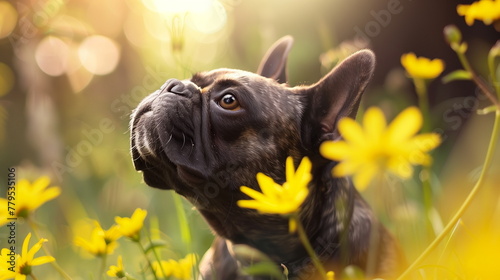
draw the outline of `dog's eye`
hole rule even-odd
[[[219,104],[223,109],[230,110],[238,110],[240,107],[240,105],[238,101],[234,95],[232,94],[225,94],[220,101]]]

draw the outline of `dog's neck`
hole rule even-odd
[[[360,232],[370,232],[370,226],[372,222],[372,215],[367,215],[364,221],[352,221],[354,211],[365,211],[369,208],[346,178],[332,178],[330,170],[334,163],[331,163],[318,171],[310,185],[310,193],[303,205],[299,214],[300,219],[306,233],[316,253],[323,259],[342,259],[346,261],[363,264],[364,260],[359,258],[367,248],[369,240],[367,235],[365,244],[351,244],[349,253],[341,252],[340,244],[354,243],[354,235],[359,235],[358,227],[365,225],[368,229]],[[291,273],[301,270],[304,265],[310,265],[309,257],[297,234],[289,232],[289,221],[286,217],[275,215],[262,215],[253,210],[241,209],[228,197],[225,204],[199,209],[214,231],[234,244],[245,244],[258,249],[273,259],[276,263],[285,265]],[[357,224],[355,231],[354,229],[353,223]]]

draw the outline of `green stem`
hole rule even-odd
[[[427,85],[423,79],[414,78],[413,80],[418,97],[419,107],[422,113],[424,119],[423,124],[422,132],[429,132],[431,129],[430,121],[431,119],[429,106]],[[432,195],[432,189],[430,181],[430,167],[424,167],[421,172],[422,190],[423,202],[425,214],[427,218],[427,225],[428,231],[430,234],[432,227],[431,214],[433,206]],[[434,233],[433,237],[436,235]]]
[[[494,86],[498,98],[500,99],[500,83],[497,79],[497,77],[495,67],[495,56],[488,55],[488,66],[491,77],[491,80]]]
[[[470,65],[467,58],[464,53],[460,52],[456,52],[461,63],[465,70],[469,72],[471,74],[472,78],[472,79],[481,90],[492,103],[500,109],[500,103],[498,100],[485,83],[475,72]],[[497,92],[500,99],[500,93],[497,88]]]
[[[57,272],[66,280],[72,280],[72,278],[61,268],[57,262],[57,260],[54,260],[54,261],[50,263]],[[38,226],[36,224],[31,218],[32,217],[27,217],[26,219],[29,225],[32,229],[37,239],[40,240],[41,236],[38,230]],[[43,242],[42,247],[42,248],[46,256],[52,256],[52,255],[47,248],[47,246]]]
[[[98,279],[100,279],[101,280],[103,276],[104,275],[106,270],[107,254],[105,253],[101,255],[102,260]]]
[[[162,265],[161,264],[161,254],[160,256],[154,247],[151,249],[155,258],[155,259],[159,265],[159,267],[165,279],[166,275],[165,277],[166,274]],[[151,236],[149,233],[147,234],[149,243],[152,244],[152,241]],[[152,264],[150,262],[150,266],[153,271],[153,269]],[[155,273],[154,270],[153,272],[155,275],[155,277],[157,277]],[[146,250],[142,249],[143,252],[146,252],[144,251]],[[148,259],[146,255],[145,254],[146,259]],[[139,244],[141,247],[143,246]],[[138,240],[137,242],[139,242]],[[149,260],[148,261],[149,263]]]
[[[487,173],[490,168],[500,133],[500,109],[496,111],[495,120],[483,168],[481,173],[479,179],[463,203],[448,223],[444,229],[415,261],[403,272],[397,280],[403,279],[406,277],[425,259],[454,228],[457,223],[463,215],[483,186]]]
[[[324,269],[322,264],[317,256],[310,243],[306,233],[300,220],[297,214],[295,213],[289,218],[295,220],[297,232],[300,239],[303,245],[310,257],[315,267],[321,275],[321,277],[325,280],[327,280],[326,273],[325,269]]]
[[[430,167],[424,167],[421,171],[420,177],[422,182],[423,202],[425,212],[429,236],[432,238],[436,236],[437,232],[435,233],[432,219],[433,203],[433,198],[431,182],[430,183],[431,177],[431,172]],[[431,234],[432,231],[432,236]]]
[[[466,71],[471,72],[469,73],[474,73],[466,56],[465,57],[465,52],[463,52],[455,50],[456,53],[459,59],[459,60]]]
[[[32,273],[28,275],[30,275],[30,276],[33,280],[37,280],[37,277]]]
[[[422,132],[426,132],[430,131],[430,113],[428,97],[427,87],[424,79],[414,78],[413,80],[418,97],[418,99],[419,107],[422,113],[424,120],[423,125]]]
[[[152,262],[150,260],[147,254],[147,252],[143,245],[142,245],[140,241],[135,241],[138,245],[143,253],[146,260],[150,268],[155,280],[158,280],[158,278],[153,268]],[[163,274],[163,269],[161,265],[161,262],[158,262],[160,267],[161,270],[162,268],[162,272]],[[164,273],[163,275],[165,275]]]

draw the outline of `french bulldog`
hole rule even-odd
[[[295,87],[287,85],[287,57],[294,39],[286,36],[276,42],[265,55],[256,73],[230,69],[220,69],[194,74],[190,80],[170,79],[158,90],[145,98],[133,112],[131,123],[131,152],[135,168],[142,172],[145,183],[152,187],[173,190],[190,201],[208,223],[216,236],[214,243],[200,262],[200,278],[225,280],[244,279],[271,279],[265,276],[249,276],[242,273],[240,267],[245,263],[234,254],[233,246],[244,245],[264,253],[281,269],[288,270],[288,279],[322,279],[315,270],[297,234],[289,233],[289,219],[280,215],[262,214],[254,210],[239,208],[235,202],[249,198],[239,190],[244,185],[260,191],[255,174],[262,172],[281,184],[285,181],[285,161],[288,156],[293,157],[296,166],[306,155],[312,162],[312,180],[309,185],[310,193],[300,210],[299,216],[312,245],[327,270],[334,270],[338,275],[347,265],[354,265],[364,270],[367,276],[391,278],[400,268],[402,256],[394,239],[381,224],[348,178],[333,178],[331,170],[337,163],[323,158],[319,152],[321,142],[341,139],[336,123],[343,117],[355,117],[362,94],[374,71],[375,57],[371,51],[363,50],[351,55],[315,84]]]

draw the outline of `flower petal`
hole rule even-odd
[[[50,182],[50,178],[47,176],[42,176],[33,182],[31,186],[34,193],[42,192],[44,190],[49,186]]]
[[[55,258],[51,256],[41,256],[43,257],[39,257],[32,260],[31,263],[32,266],[36,266],[48,263],[55,261]]]
[[[413,173],[413,168],[408,160],[406,159],[402,156],[397,156],[389,159],[387,166],[390,171],[400,177],[404,179],[407,179],[411,177]]]
[[[42,238],[29,250],[27,255],[23,255],[23,257],[26,256],[28,260],[32,260],[33,259],[35,254],[39,251],[43,244],[43,243],[47,242],[47,239],[44,239]]]
[[[363,117],[363,125],[367,139],[367,141],[378,141],[381,137],[385,131],[387,124],[385,117],[381,109],[376,107],[370,107],[365,113]]]
[[[248,196],[256,200],[265,200],[266,198],[266,196],[262,193],[248,187],[244,186],[242,186],[241,188],[240,186],[240,191],[244,193]]]
[[[16,274],[15,279],[13,280],[25,280],[27,276],[23,274],[18,274],[20,273]]]
[[[280,208],[281,210],[281,206],[271,203],[259,201],[251,200],[239,200],[238,202],[237,200],[237,205],[241,208],[255,209],[256,210],[262,213],[268,213],[272,214],[281,213]]]
[[[36,209],[48,201],[51,200],[60,195],[61,192],[59,187],[52,187],[48,189],[39,194],[35,201],[31,201],[31,209],[34,210]]]
[[[29,243],[31,236],[31,231],[26,237],[24,241],[23,240],[22,251],[21,256],[27,256],[28,252]]]
[[[401,63],[406,70],[411,77],[412,75],[412,71],[413,67],[417,62],[417,58],[415,54],[416,53],[411,52],[410,53],[404,54],[401,57]]]
[[[256,177],[258,183],[261,189],[263,194],[268,197],[276,197],[278,193],[282,192],[282,188],[279,184],[275,183],[273,179],[266,175],[262,173],[258,173]]]
[[[310,173],[312,168],[312,164],[308,157],[304,157],[298,167],[294,177],[295,180],[300,180],[304,178],[306,178],[306,179],[310,177]]]
[[[411,145],[415,147],[413,148],[418,150],[426,152],[434,149],[435,148],[440,145],[441,141],[441,137],[439,134],[435,133],[424,133],[426,134],[421,134],[416,136],[411,139]]]
[[[293,178],[295,173],[295,169],[293,161],[293,158],[289,156],[290,157],[287,157],[285,166],[286,176],[286,181],[291,181]]]
[[[411,137],[417,133],[421,129],[423,121],[422,115],[418,108],[412,106],[407,108],[398,115],[390,124],[388,128],[387,135],[387,141],[392,144],[396,143],[400,143]]]
[[[308,185],[312,178],[311,172],[312,164],[310,160],[305,156],[301,161],[297,170],[295,174],[291,180],[287,180],[286,185],[284,183],[283,187],[288,186],[287,194],[295,195],[304,190],[308,190]]]
[[[332,172],[335,177],[340,177],[349,176],[355,173],[358,169],[360,165],[352,160],[348,160],[346,161],[341,162],[334,167]]]
[[[351,153],[351,149],[349,144],[347,142],[343,141],[335,141],[337,142],[329,141],[324,141],[320,146],[320,154],[326,158],[337,161],[343,160],[348,157]]]
[[[259,209],[260,208],[262,204],[260,201],[254,200],[239,200],[238,199],[237,204],[240,208]]]
[[[289,221],[289,233],[294,233],[296,231],[297,227],[297,223],[296,219],[292,218],[290,218]]]
[[[369,163],[361,168],[360,168],[358,172],[353,176],[353,181],[355,186],[359,191],[363,191],[368,185],[379,170],[378,166],[374,163]]]
[[[343,118],[338,122],[338,127],[339,131],[344,139],[348,142],[350,142],[358,144],[363,144],[365,140],[365,136],[363,130],[359,124],[355,121],[353,119],[347,118]]]
[[[410,77],[417,79],[433,79],[440,75],[444,69],[444,62],[440,59],[435,59],[431,61],[429,58],[423,57],[418,57],[418,59],[414,53],[410,53],[401,55],[401,63]]]

